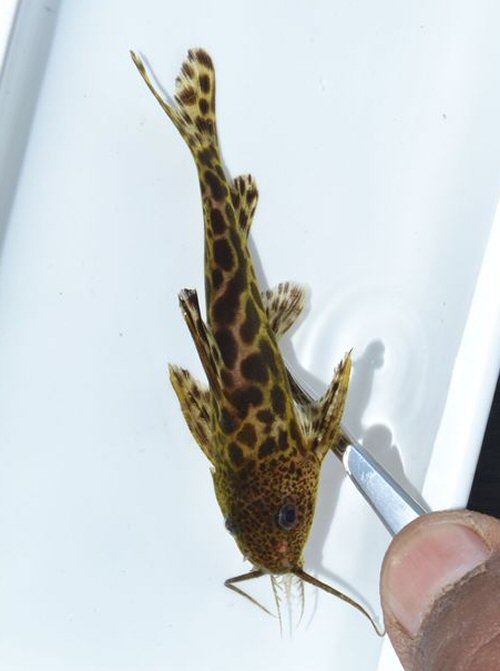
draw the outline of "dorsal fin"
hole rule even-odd
[[[305,304],[305,291],[303,287],[292,282],[285,282],[279,284],[275,287],[262,292],[262,300],[271,328],[279,340],[292,326],[301,314]]]
[[[207,377],[211,391],[218,397],[220,396],[221,388],[218,363],[220,363],[221,357],[218,347],[213,337],[211,330],[204,321],[201,315],[197,292],[190,289],[183,289],[179,294],[179,304],[185,321],[188,327]]]

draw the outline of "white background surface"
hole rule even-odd
[[[253,2],[61,2],[25,2],[0,90],[3,243],[0,270],[0,663],[1,669],[138,669],[277,670],[377,669],[381,644],[361,615],[333,598],[306,588],[306,616],[291,639],[280,639],[277,623],[221,586],[224,579],[246,569],[217,509],[207,462],[188,434],[166,376],[168,360],[202,371],[177,307],[176,293],[184,286],[202,288],[202,220],[197,181],[190,154],[137,75],[128,57],[129,47],[142,50],[169,92],[187,48],[202,45],[212,53],[217,66],[219,123],[224,156],[232,175],[252,171],[262,192],[252,238],[267,285],[290,278],[310,286],[310,312],[285,350],[305,370],[304,377],[319,392],[342,353],[351,347],[356,361],[346,423],[397,476],[402,474],[436,506],[464,505],[498,367],[498,291],[491,291],[499,250],[492,223],[498,195],[500,85],[499,6],[492,2]],[[306,568],[378,606],[378,571],[389,537],[331,458],[326,463],[316,523],[306,554]],[[265,581],[253,591],[272,604],[269,586]],[[379,669],[397,668],[387,653]]]

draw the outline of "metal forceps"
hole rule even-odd
[[[384,525],[393,536],[409,523],[418,517],[430,511],[412,497],[369,453],[364,447],[351,438],[343,426],[342,431],[348,443],[342,451],[334,450],[335,454],[342,460],[345,470],[357,488],[376,513]]]
[[[393,536],[409,523],[418,517],[430,511],[410,495],[371,455],[367,450],[354,439],[342,424],[341,428],[343,436],[340,445],[332,450],[342,462],[348,475],[365,499],[370,505],[387,529]],[[297,380],[293,374],[289,372],[290,382],[298,398],[311,402],[313,397]]]

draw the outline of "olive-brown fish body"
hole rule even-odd
[[[246,596],[234,583],[263,575],[294,574],[356,605],[352,600],[303,571],[303,554],[314,516],[321,465],[328,450],[335,447],[342,438],[340,423],[346,399],[351,367],[350,354],[345,356],[325,394],[316,402],[305,402],[294,397],[291,381],[278,345],[279,340],[295,322],[304,307],[304,291],[300,286],[287,282],[261,293],[248,245],[248,236],[258,198],[255,180],[248,175],[231,179],[226,175],[220,153],[215,114],[215,73],[211,57],[202,49],[189,50],[177,81],[174,105],[167,102],[154,85],[140,57],[132,52],[133,60],[147,84],[186,142],[195,160],[200,184],[204,218],[206,323],[202,317],[196,291],[184,289],[179,296],[180,306],[207,376],[208,388],[195,380],[188,371],[177,366],[170,366],[170,377],[189,429],[211,463],[215,493],[228,529],[234,537],[241,551],[254,567],[249,573],[227,580],[225,585]]]

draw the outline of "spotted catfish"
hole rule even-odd
[[[187,424],[194,438],[211,463],[215,491],[226,525],[241,551],[254,567],[249,572],[226,580],[225,586],[253,600],[235,584],[267,574],[274,578],[291,574],[343,599],[368,615],[366,611],[349,597],[305,572],[303,565],[303,554],[313,520],[321,466],[326,453],[342,439],[340,425],[348,388],[351,366],[350,354],[345,356],[324,396],[315,403],[297,402],[278,342],[298,317],[304,305],[304,291],[295,284],[285,283],[272,290],[260,292],[248,244],[248,236],[258,198],[257,186],[252,176],[228,177],[221,158],[215,115],[215,74],[211,57],[202,48],[189,51],[176,82],[175,100],[170,103],[155,86],[140,56],[132,52],[133,60],[144,80],[187,144],[194,158],[200,183],[204,218],[206,323],[202,317],[196,291],[185,289],[179,295],[180,306],[206,374],[208,388],[195,380],[188,371],[176,366],[170,366],[170,377]]]

